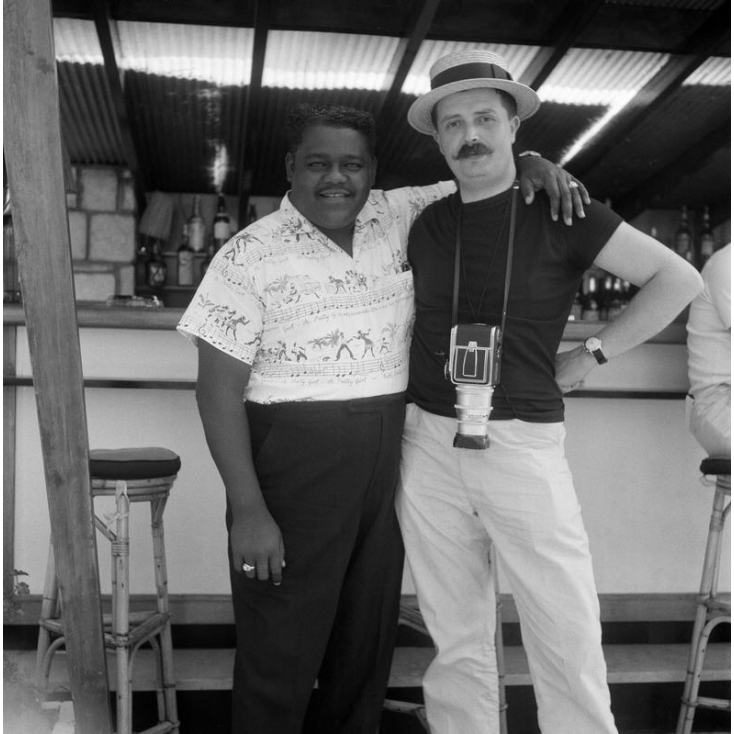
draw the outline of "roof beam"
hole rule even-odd
[[[420,11],[416,20],[412,24],[412,30],[403,46],[396,53],[388,73],[393,76],[392,84],[375,115],[378,129],[383,129],[394,117],[394,110],[406,78],[412,66],[420,46],[427,35],[433,22],[441,0],[427,0],[420,4]]]
[[[65,619],[65,637],[75,717],[75,731],[79,734],[112,734],[112,723],[107,687],[107,673],[89,464],[88,435],[63,168],[58,85],[49,0],[5,0],[3,7],[4,104],[3,110],[4,138],[13,225],[34,384],[49,516],[60,593]]]
[[[135,197],[139,217],[146,208],[146,187],[144,177],[140,167],[136,144],[131,125],[132,111],[124,93],[123,78],[117,63],[115,49],[119,46],[115,21],[112,20],[109,0],[93,0],[93,18],[104,61],[104,68],[113,104],[114,111],[120,131],[124,155],[132,177]]]
[[[596,14],[599,8],[603,4],[603,0],[589,0],[578,4],[569,4],[566,10],[555,22],[550,30],[549,34],[552,39],[558,39],[554,46],[542,46],[521,76],[518,81],[537,91],[547,79],[566,53],[575,43],[579,36]]]
[[[631,134],[635,127],[655,110],[665,103],[690,75],[710,57],[711,49],[719,47],[731,35],[729,3],[723,3],[691,37],[680,55],[672,56],[659,72],[643,87],[613,121],[604,129],[600,135],[566,164],[566,168],[577,176],[582,178],[588,175],[592,168],[622,140]]]
[[[630,220],[646,209],[656,208],[656,200],[663,199],[666,191],[676,186],[683,176],[692,174],[704,167],[712,155],[725,146],[730,145],[731,135],[730,120],[706,135],[697,142],[686,149],[684,154],[661,169],[654,175],[646,180],[638,187],[615,200],[615,210],[626,220]]]
[[[255,166],[257,151],[257,141],[262,93],[262,82],[267,41],[271,23],[271,2],[267,0],[256,0],[254,15],[254,37],[250,83],[247,92],[240,149],[241,153],[238,169],[238,197],[239,201],[238,226],[242,229],[247,223],[247,216],[249,208],[249,196],[252,183],[252,172]]]

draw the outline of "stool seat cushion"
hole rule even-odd
[[[730,457],[708,457],[701,462],[700,469],[701,473],[705,475],[730,475]]]
[[[142,447],[140,448],[106,449],[94,449],[90,451],[90,473],[92,477],[97,479],[130,480],[165,477],[177,474],[181,466],[181,459],[175,452],[169,449],[158,447]]]

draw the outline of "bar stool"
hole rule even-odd
[[[95,509],[95,526],[111,542],[112,578],[112,613],[103,615],[105,647],[115,653],[117,680],[116,734],[132,734],[132,671],[137,650],[146,642],[152,647],[155,659],[158,723],[139,734],[161,734],[179,731],[176,698],[163,526],[163,513],[168,496],[181,465],[180,456],[168,449],[156,447],[90,450],[90,472],[93,498],[115,497],[115,512],[110,520],[100,518]],[[150,503],[157,605],[155,609],[139,612],[129,612],[129,519],[130,503]],[[39,691],[47,691],[53,654],[64,645],[64,619],[59,597],[53,550],[51,543],[40,618],[36,663],[36,684]]]
[[[721,623],[731,623],[731,600],[718,593],[718,583],[722,535],[730,510],[730,458],[719,458],[709,457],[701,463],[700,470],[710,485],[714,483],[715,489],[698,603],[694,624],[686,678],[676,734],[690,734],[696,709],[705,708],[731,711],[731,700],[699,696],[699,687],[706,649],[712,630]],[[715,480],[707,479],[715,476]]]

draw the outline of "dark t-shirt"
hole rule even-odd
[[[558,422],[563,420],[563,398],[555,379],[555,357],[581,277],[622,221],[619,216],[596,200],[586,207],[585,219],[574,218],[572,227],[551,220],[548,200],[538,195],[532,205],[526,205],[518,191],[515,241],[509,300],[504,337],[500,382],[494,392],[491,420],[516,418],[531,422]],[[454,418],[455,386],[443,373],[449,350],[456,232],[459,208],[461,212],[462,267],[459,294],[459,323],[501,324],[509,227],[510,190],[486,200],[462,204],[458,193],[429,206],[412,225],[407,255],[415,277],[416,315],[411,348],[408,399],[431,413]]]

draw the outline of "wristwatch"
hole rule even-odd
[[[600,365],[605,363],[608,361],[602,350],[602,342],[597,336],[592,336],[583,341],[583,349],[588,353],[592,355]]]

